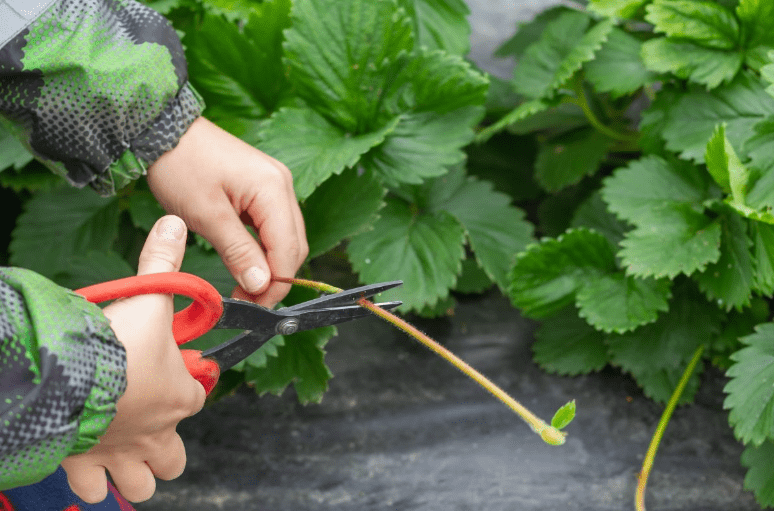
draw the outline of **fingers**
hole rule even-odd
[[[132,502],[142,502],[151,498],[155,492],[156,486],[155,477],[149,466],[144,462],[137,460],[133,460],[108,466],[112,480],[116,488],[123,497]]]
[[[208,217],[202,220],[198,232],[212,243],[213,247],[218,251],[224,264],[240,286],[249,293],[258,294],[264,291],[269,284],[271,276],[268,262],[259,244],[246,229],[224,191],[210,206]]]
[[[179,434],[173,431],[169,440],[165,442],[164,448],[157,449],[152,457],[148,459],[147,464],[155,477],[164,480],[172,480],[180,476],[184,471],[186,464],[186,455],[184,443]]]
[[[72,490],[76,495],[87,503],[94,504],[101,502],[107,498],[107,480],[105,468],[101,466],[94,465],[92,460],[82,455],[66,457],[62,462],[62,466],[66,472],[69,485]]]
[[[172,215],[166,215],[157,221],[140,254],[138,268],[138,275],[179,271],[185,252],[185,241],[187,233],[186,225],[179,217]]]

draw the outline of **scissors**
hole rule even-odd
[[[289,307],[272,310],[250,302],[224,297],[206,280],[188,273],[171,272],[129,277],[93,285],[74,291],[93,303],[145,294],[172,293],[186,296],[195,300],[189,306],[174,315],[172,329],[177,344],[181,345],[200,336],[212,329],[244,329],[242,333],[219,345],[204,351],[185,349],[180,351],[186,366],[191,375],[203,385],[207,395],[212,391],[222,372],[240,362],[277,334],[288,335],[293,333],[346,322],[370,315],[370,311],[356,305],[357,300],[371,297],[386,290],[402,285],[402,280],[363,286],[324,296]],[[377,304],[386,309],[392,309],[401,305],[400,301]]]

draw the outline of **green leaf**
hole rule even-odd
[[[697,271],[703,271],[711,263],[717,262],[720,257],[721,225],[686,205],[677,205],[670,208],[664,208],[651,215],[649,223],[628,232],[621,244],[622,249],[619,253],[628,274],[641,277],[672,278],[681,273],[690,275]]]
[[[729,422],[734,429],[736,437],[746,444],[759,446],[769,439],[774,438],[774,387],[770,383],[774,377],[774,322],[757,325],[755,333],[740,339],[746,347],[731,355],[734,365],[726,372],[730,380],[724,389],[727,395],[723,408],[730,409]]]
[[[767,0],[740,0],[736,10],[737,16],[743,27],[743,33],[746,39],[743,41],[744,47],[750,49],[755,48],[761,45],[770,46],[774,46],[774,3]]]
[[[532,347],[534,354],[534,360],[547,372],[563,375],[571,376],[588,373],[602,369],[608,362],[607,348],[604,342],[604,334],[596,330],[590,326],[570,309],[566,309],[564,313],[545,319],[535,335],[535,341]]]
[[[535,164],[535,175],[537,180],[546,191],[555,191],[577,183],[583,178],[594,174],[605,159],[614,142],[610,139],[593,128],[587,128],[554,138],[541,145]]]
[[[692,355],[701,344],[705,344],[720,333],[720,312],[709,304],[688,285],[684,284],[675,287],[669,311],[660,315],[656,322],[646,325],[632,332],[607,337],[612,363],[631,373],[649,396],[661,402],[667,401]],[[689,389],[680,402],[687,402],[691,400],[692,393]],[[693,393],[698,385],[693,383]]]
[[[667,114],[668,118],[663,128],[663,135],[668,149],[680,153],[681,157],[703,163],[707,142],[713,134],[717,125],[726,122],[726,135],[733,147],[740,147],[755,134],[755,126],[766,117],[774,115],[774,99],[766,93],[759,79],[750,73],[740,73],[731,84],[721,86],[710,92],[701,90],[693,90],[679,98]]]
[[[742,67],[745,56],[743,52],[704,47],[691,41],[679,40],[668,38],[659,38],[645,42],[642,46],[642,60],[647,70],[659,73],[672,73],[681,78],[686,79],[692,82],[705,85],[709,89],[714,89],[722,83],[728,83],[736,76]]]
[[[556,412],[551,421],[551,426],[557,429],[564,429],[574,419],[576,411],[576,404],[574,399],[563,406]]]
[[[707,174],[697,167],[686,162],[668,161],[657,156],[648,156],[632,162],[626,167],[620,168],[603,181],[602,197],[609,206],[610,210],[620,218],[646,229],[662,219],[661,211],[681,205],[698,212],[704,211],[703,202],[711,197],[710,184]]]
[[[449,176],[436,180],[431,189],[431,200],[435,201],[430,210],[437,212],[445,211],[457,219],[463,226],[476,259],[488,277],[503,290],[508,289],[508,273],[515,255],[520,252],[532,241],[533,226],[524,219],[525,213],[521,210],[512,206],[510,196],[494,191],[491,183],[479,180],[471,176],[466,178],[463,169],[459,168],[452,171]],[[447,197],[440,201],[436,198],[444,192],[438,189],[446,188]],[[452,186],[444,186],[451,181]]]
[[[759,445],[747,445],[741,456],[741,464],[749,469],[744,480],[744,489],[754,493],[757,501],[762,507],[769,508],[774,506],[774,466],[771,462],[774,457],[774,441],[768,440]]]
[[[606,17],[633,18],[642,6],[650,0],[590,0],[587,8],[591,11]]]
[[[139,229],[143,229],[146,233],[151,231],[157,220],[166,214],[165,210],[162,208],[150,191],[135,191],[127,196],[128,204],[128,209],[133,225]]]
[[[533,19],[529,21],[518,23],[515,34],[494,51],[494,56],[499,57],[506,57],[511,56],[519,60],[529,46],[538,41],[549,23],[553,21],[563,13],[569,10],[563,6],[553,6],[541,12]]]
[[[522,120],[527,119],[541,112],[545,111],[551,107],[551,102],[543,100],[532,100],[523,103],[491,125],[482,130],[476,137],[476,142],[485,142],[495,134],[501,131],[507,127],[515,124]]]
[[[722,240],[720,248],[720,258],[714,263],[708,265],[705,271],[694,276],[701,290],[707,295],[710,300],[716,300],[719,307],[729,311],[732,307],[740,310],[744,307],[749,306],[754,286],[754,271],[751,250],[752,243],[747,234],[747,222],[737,215],[725,209],[719,218],[719,223],[722,228]]]
[[[350,169],[338,176],[334,176],[322,183],[304,202],[302,206],[310,252],[308,257],[313,258],[331,249],[344,239],[353,236],[371,228],[378,217],[378,212],[384,204],[383,200],[386,192],[381,184],[370,175],[359,175],[355,169]],[[354,196],[358,200],[352,200]]]
[[[19,170],[28,163],[33,160],[33,156],[21,143],[21,142],[6,129],[3,122],[0,122],[0,171],[4,170],[10,167]]]
[[[440,49],[452,54],[463,56],[469,54],[471,29],[467,19],[470,11],[464,0],[400,0],[399,4],[405,8],[414,21],[414,30],[418,44],[433,49]]]
[[[328,380],[333,376],[324,362],[325,352],[323,348],[329,339],[337,333],[335,327],[324,327],[315,330],[296,333],[291,336],[278,336],[266,343],[255,353],[249,357],[245,367],[245,381],[252,385],[259,396],[268,393],[280,395],[292,382],[300,404],[319,403],[328,387]]]
[[[412,54],[402,56],[397,63],[400,69],[395,75],[385,76],[384,90],[381,100],[380,110],[390,117],[398,114],[430,111],[443,114],[474,105],[483,105],[486,99],[489,82],[488,78],[473,68],[470,63],[459,56],[447,54],[441,51],[431,51],[423,48]]]
[[[563,12],[556,20],[548,24],[539,41],[528,48],[514,72],[514,86],[517,91],[527,97],[537,99],[552,96],[555,91],[566,83],[584,63],[593,59],[596,52],[600,49],[613,27],[613,20],[603,20],[586,32],[591,20],[587,15],[576,11]]]
[[[382,96],[393,76],[399,72],[398,59],[402,55],[415,47],[411,21],[404,9],[398,8],[395,0],[310,0],[294,3],[292,11],[293,26],[285,32],[285,61],[291,82],[295,87],[298,95],[314,109],[346,132],[359,133],[371,131],[371,124],[377,119]]]
[[[230,21],[241,20],[246,21],[251,15],[258,11],[265,2],[262,0],[203,0],[209,11],[227,17]]]
[[[635,329],[640,326],[656,321],[659,312],[668,311],[668,301],[671,296],[670,290],[671,282],[667,279],[641,279],[625,275],[621,272],[599,276],[588,281],[577,292],[576,304],[579,310],[579,315],[595,328],[608,333],[612,332],[621,333]]]
[[[461,269],[461,261],[464,256],[464,245],[465,231],[456,219],[446,212],[423,213],[401,200],[388,198],[386,207],[380,212],[381,217],[376,223],[373,230],[354,237],[347,248],[353,268],[360,276],[361,281],[368,283],[393,280],[404,280],[403,291],[390,291],[383,294],[384,300],[399,299],[403,301],[402,311],[419,310],[426,305],[430,306],[447,297]]]
[[[646,20],[653,24],[655,31],[665,33],[667,36],[692,40],[707,48],[732,49],[739,43],[740,33],[739,23],[733,13],[728,9],[714,2],[694,0],[655,0],[652,4],[646,7]]]
[[[10,246],[10,264],[30,269],[50,278],[62,271],[68,270],[70,258],[92,251],[105,252],[110,250],[117,235],[119,211],[117,198],[102,198],[90,189],[78,189],[71,187],[62,187],[52,191],[41,192],[33,196],[24,206],[24,212],[18,217]]]
[[[9,169],[4,172],[0,172],[0,186],[8,188],[17,193],[28,192],[50,191],[63,185],[63,178],[53,173],[40,162],[36,160],[33,160],[20,170]]]
[[[752,192],[755,206],[748,205],[747,196],[751,174],[747,168],[740,160],[731,144],[725,136],[725,126],[720,124],[715,134],[708,144],[705,158],[707,162],[708,170],[726,192],[730,192],[731,196],[726,198],[726,203],[742,216],[754,220],[774,224],[774,216],[771,212],[772,207],[769,203],[774,182],[773,173],[768,172],[755,182]]]
[[[677,369],[664,369],[639,373],[630,371],[638,385],[643,389],[643,393],[649,398],[660,403],[667,403],[671,397],[680,380],[685,369],[685,366]],[[689,379],[683,392],[677,403],[679,405],[692,403],[701,383],[700,376],[704,367],[700,362]]]
[[[607,206],[602,199],[600,191],[596,191],[576,209],[575,213],[571,222],[571,227],[583,227],[597,232],[603,235],[609,241],[612,246],[617,246],[624,237],[625,233],[630,230],[631,226],[619,219],[609,211]]]
[[[187,48],[187,61],[192,83],[208,105],[217,107],[222,116],[214,116],[213,121],[217,123],[220,117],[231,116],[244,119],[257,119],[265,116],[273,104],[265,93],[273,89],[275,80],[283,81],[282,76],[269,76],[272,66],[262,67],[269,62],[261,62],[260,56],[265,54],[266,50],[260,49],[241,33],[235,25],[220,17],[206,16],[199,29],[189,31],[183,40]]]
[[[70,289],[77,289],[95,284],[132,276],[137,274],[128,263],[118,254],[112,251],[104,252],[90,251],[84,255],[74,255],[69,259],[66,270],[55,275],[53,279],[57,284]]]
[[[376,147],[363,158],[362,164],[367,170],[372,170],[384,179],[388,185],[396,185],[400,183],[418,184],[427,178],[443,175],[448,171],[448,167],[461,162],[464,158],[462,147],[472,141],[474,134],[472,128],[481,118],[484,112],[482,107],[471,106],[439,115],[433,112],[423,112],[409,113],[402,116],[397,125],[386,137],[384,142]]]
[[[396,131],[400,119],[396,119],[374,132],[354,136],[335,126],[315,111],[308,108],[285,107],[280,109],[272,116],[259,136],[263,141],[259,146],[263,151],[285,164],[293,172],[295,193],[301,201],[309,196],[315,188],[334,174],[339,174],[347,168],[355,166],[363,155],[372,148],[382,143],[389,133]]]
[[[536,318],[551,316],[575,300],[575,293],[590,280],[603,274],[616,270],[613,251],[608,241],[600,234],[584,229],[577,229],[568,231],[557,239],[545,239],[529,247],[518,255],[510,275],[511,284],[509,290],[509,295],[514,306],[520,309],[526,315]]]
[[[772,173],[768,171],[774,168],[774,117],[769,117],[756,124],[754,128],[756,134],[746,141],[742,147],[744,152],[750,157],[749,166],[758,170],[761,175],[761,180],[771,177]],[[751,189],[748,198],[757,194]],[[771,203],[774,204],[774,198]]]
[[[774,226],[768,224],[757,222],[752,222],[750,226],[750,230],[753,243],[754,283],[755,290],[766,296],[774,294]]]
[[[639,40],[620,29],[614,28],[594,59],[584,65],[585,77],[597,92],[610,92],[612,97],[619,97],[634,93],[642,87],[653,83],[655,77],[646,68],[640,55],[642,44]]]

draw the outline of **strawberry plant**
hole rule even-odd
[[[534,358],[545,370],[562,375],[589,373],[611,363],[631,375],[650,399],[670,403],[665,421],[676,404],[690,402],[699,386],[701,369],[710,363],[727,373],[725,406],[733,432],[746,446],[740,462],[748,469],[745,484],[764,508],[774,506],[774,390],[772,386],[774,333],[770,310],[774,271],[774,4],[767,0],[590,0],[587,6],[552,8],[525,25],[498,52],[517,59],[512,81],[498,84],[501,96],[515,93],[518,98],[504,114],[491,117],[477,139],[530,136],[538,143],[533,179],[542,190],[537,229],[544,238],[519,253],[510,271],[509,297],[526,315],[542,320],[534,347]],[[654,441],[643,470],[637,507],[644,510],[643,490],[658,441]]]
[[[203,116],[286,164],[291,169],[307,226],[311,262],[320,257],[348,261],[363,283],[404,279],[403,310],[434,316],[453,307],[452,290],[484,289],[494,284],[507,290],[510,257],[531,242],[532,227],[508,197],[488,182],[466,173],[464,148],[471,143],[483,115],[490,80],[462,57],[469,51],[468,10],[463,0],[146,0],[173,23],[185,47],[191,82],[207,104]],[[0,182],[6,194],[14,192],[23,209],[12,227],[7,263],[27,267],[72,288],[130,275],[144,240],[156,219],[163,214],[143,179],[129,184],[114,197],[102,198],[91,191],[69,188],[40,164],[6,131],[0,131]],[[233,386],[245,381],[259,393],[279,393],[292,384],[302,402],[320,401],[331,375],[324,362],[324,345],[336,330],[330,328],[297,334],[291,343],[278,336],[222,378]],[[236,285],[207,241],[192,235],[182,270],[202,276],[228,296]],[[196,340],[199,350],[223,341],[231,332],[215,332]],[[308,299],[303,290],[295,289],[286,302]],[[314,278],[316,265],[308,263],[301,273]]]

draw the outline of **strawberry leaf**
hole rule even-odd
[[[510,205],[511,199],[504,194],[494,191],[491,183],[479,180],[472,176],[466,177],[461,167],[452,171],[448,176],[435,180],[430,189],[429,197],[431,210],[439,212],[444,210],[457,219],[464,228],[476,260],[488,277],[504,290],[508,288],[508,272],[517,253],[522,251],[532,240],[533,226],[524,219],[525,213],[521,210]]]
[[[749,468],[744,480],[744,489],[750,491],[754,492],[757,501],[762,507],[769,508],[774,505],[774,466],[771,462],[774,457],[774,441],[768,440],[759,445],[747,445],[742,454],[741,461],[742,465]]]
[[[54,190],[37,193],[24,205],[24,211],[18,218],[10,246],[10,264],[30,269],[50,278],[60,272],[69,270],[70,257],[81,255],[90,251],[109,252],[118,234],[119,207],[117,198],[102,198],[90,189],[78,189],[71,187],[61,187]]]
[[[414,49],[414,37],[411,20],[395,0],[312,0],[294,3],[292,10],[292,27],[285,32],[285,59],[290,81],[308,105],[343,131],[354,134],[372,132],[374,120],[383,121],[378,116],[383,95],[395,73],[399,72],[399,58]]]
[[[464,56],[470,52],[470,39],[471,31],[466,19],[470,11],[464,0],[399,0],[399,4],[405,8],[414,21],[414,32],[417,37],[417,44],[433,49],[440,49],[452,54]]]
[[[704,271],[708,264],[716,262],[720,259],[721,227],[719,223],[685,205],[676,205],[670,208],[663,208],[652,214],[649,223],[628,232],[624,240],[620,244],[622,248],[619,254],[629,274],[644,277],[653,276],[657,278],[667,277],[672,278],[681,273],[690,275],[697,271]]]
[[[653,82],[655,77],[652,73],[647,70],[640,55],[642,44],[639,40],[620,29],[614,28],[594,59],[584,65],[585,76],[597,92],[609,92],[614,97],[619,97],[636,92],[640,88]]]
[[[719,218],[719,224],[722,229],[722,238],[720,248],[720,256],[717,261],[707,266],[705,271],[694,276],[700,288],[711,301],[717,301],[719,307],[728,310],[735,308],[739,310],[750,305],[755,280],[753,262],[751,251],[752,243],[747,233],[747,222],[729,209],[725,208]]]
[[[668,109],[667,118],[662,134],[668,149],[679,153],[681,157],[700,163],[704,162],[707,141],[712,137],[718,123],[726,122],[726,135],[733,147],[743,147],[744,143],[755,134],[755,126],[766,117],[774,115],[774,98],[767,94],[761,81],[751,73],[740,73],[731,83],[719,87],[710,92],[703,90],[695,89],[683,95]]]
[[[403,300],[402,311],[420,310],[426,305],[433,306],[440,300],[448,297],[450,289],[455,285],[464,255],[465,230],[455,218],[445,211],[433,212],[422,212],[415,206],[399,199],[388,198],[386,207],[380,211],[381,218],[374,224],[374,229],[354,237],[347,248],[353,268],[360,276],[361,281],[368,283],[393,280],[404,280],[404,289],[411,291],[393,290],[383,293],[384,300],[397,299]]]
[[[555,191],[577,183],[585,177],[596,173],[600,165],[605,159],[613,143],[608,137],[591,128],[587,128],[554,138],[541,146],[535,164],[535,178],[546,191]]]
[[[593,59],[595,54],[606,40],[613,27],[613,20],[603,20],[588,30],[591,20],[586,14],[575,11],[569,11],[563,13],[547,25],[539,41],[528,48],[514,72],[514,86],[516,91],[529,98],[537,99],[550,97],[578,71],[584,63]]]
[[[385,190],[378,181],[368,174],[359,176],[355,169],[350,169],[337,176],[333,176],[321,185],[303,202],[302,207],[310,252],[308,257],[313,258],[333,248],[342,240],[370,229],[378,217],[378,212],[384,205]],[[357,197],[356,202],[351,199]]]
[[[323,182],[334,174],[339,174],[346,168],[355,166],[363,155],[373,147],[383,142],[387,134],[395,130],[399,122],[397,118],[375,131],[362,135],[353,136],[332,124],[317,112],[308,108],[285,107],[279,110],[272,116],[259,136],[264,141],[259,145],[262,150],[285,164],[293,172],[295,193],[301,201],[307,198]]]
[[[590,0],[588,8],[591,11],[604,16],[624,18],[633,18],[641,7],[650,0]]]
[[[745,346],[730,357],[735,363],[727,370],[727,376],[731,378],[724,390],[728,395],[724,403],[724,408],[729,409],[729,422],[734,429],[735,435],[743,442],[759,446],[769,439],[774,438],[774,387],[768,383],[774,378],[774,322],[757,325],[754,333],[740,339]]]
[[[568,310],[564,314],[560,314],[544,320],[535,335],[535,341],[532,347],[535,361],[545,370],[551,373],[570,376],[588,373],[602,369],[608,362],[607,348],[604,342],[605,335],[592,327],[572,311]]]

